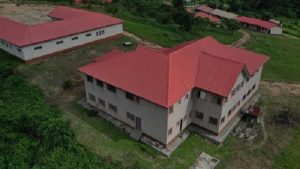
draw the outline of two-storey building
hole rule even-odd
[[[124,53],[117,50],[113,50],[96,59],[93,63],[84,66],[79,69],[83,74],[87,101],[91,105],[105,112],[109,115],[142,132],[148,137],[156,140],[164,145],[168,145],[173,140],[188,126],[192,123],[217,135],[223,130],[238,113],[243,105],[248,101],[258,88],[264,63],[268,61],[268,57],[248,51],[244,49],[233,48],[222,44],[210,37],[203,39],[182,44],[174,48],[150,49],[140,46],[133,51]]]

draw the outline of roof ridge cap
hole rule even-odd
[[[201,50],[201,52],[207,55],[220,59],[228,61],[239,64],[244,65],[246,64],[244,63],[242,63],[231,59],[222,57],[215,55],[212,54],[205,51]]]

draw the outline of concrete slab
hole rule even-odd
[[[217,159],[209,155],[204,152],[203,151],[197,159],[194,165],[188,169],[213,169],[218,165],[220,161]]]

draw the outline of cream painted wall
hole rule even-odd
[[[272,27],[274,28],[270,29],[270,34],[282,34],[282,30],[283,31],[281,27]]]
[[[234,89],[243,81],[244,81],[244,85],[239,91],[235,92],[235,94],[233,97],[230,93],[230,95],[227,102],[223,102],[223,104],[221,116],[220,120],[221,120],[222,117],[225,117],[225,121],[222,123],[219,121],[220,124],[218,132],[221,131],[235,115],[235,114],[239,112],[241,107],[246,103],[248,102],[248,101],[256,91],[258,88],[260,81],[263,67],[260,67],[258,71],[257,71],[251,79],[250,77],[248,82],[245,80],[247,79],[244,73],[241,73],[238,78],[233,88]],[[242,99],[245,94],[247,94],[250,89],[252,89],[252,88],[255,83],[255,87],[256,86],[254,91],[252,91],[250,95],[246,97],[247,98],[243,101]],[[237,104],[238,102],[239,101],[240,101],[240,105],[236,107],[235,111],[232,112],[230,116],[228,116],[228,114],[229,110],[233,108],[233,106]]]
[[[126,93],[122,90],[117,88],[116,93],[111,92],[107,88],[105,83],[103,88],[96,84],[96,80],[94,79],[93,83],[87,81],[84,75],[85,83],[86,96],[89,103],[90,104],[106,112],[110,115],[131,126],[135,128],[135,122],[127,118],[127,111],[137,117],[141,118],[141,122],[142,126],[141,128],[142,132],[155,139],[163,143],[167,143],[167,123],[168,113],[167,109],[157,105],[144,99],[140,98],[140,104],[126,98]],[[89,94],[93,94],[97,98],[103,99],[106,103],[106,107],[98,106],[96,102],[89,100]],[[108,104],[116,105],[118,109],[117,113],[109,109]]]
[[[21,59],[25,58],[24,57],[23,54],[23,49],[8,42],[3,40],[0,40],[0,48],[9,53]]]
[[[10,53],[25,61],[40,57],[46,55],[57,52],[74,47],[78,46],[98,40],[107,38],[116,35],[121,34],[123,31],[123,25],[121,24],[116,24],[118,25],[114,25],[103,28],[100,28],[95,30],[89,31],[82,33],[53,40],[36,44],[28,46],[22,47],[20,47],[21,52],[17,52],[17,47],[13,47],[13,49],[7,48],[3,49]],[[96,32],[101,30],[105,30],[105,34],[98,36],[96,36]],[[42,49],[34,50],[34,48],[42,45]],[[59,44],[55,43],[59,41],[63,41],[63,43]],[[91,36],[87,37],[86,34],[87,34],[91,32]],[[72,40],[73,37],[78,37],[78,39],[76,40]],[[0,46],[2,49],[3,47],[2,42]]]

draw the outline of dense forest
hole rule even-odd
[[[11,56],[0,50],[0,111],[0,168],[9,168],[24,169],[33,168],[37,169],[50,168],[57,168],[72,169],[77,168],[92,169],[97,168],[102,169],[115,169],[124,168],[119,162],[115,162],[110,159],[100,157],[89,151],[77,143],[73,129],[72,130],[67,122],[62,120],[58,110],[51,109],[46,104],[42,92],[36,87],[27,82],[23,76],[16,72],[16,68],[19,63]],[[129,168],[138,168],[136,165]]]

